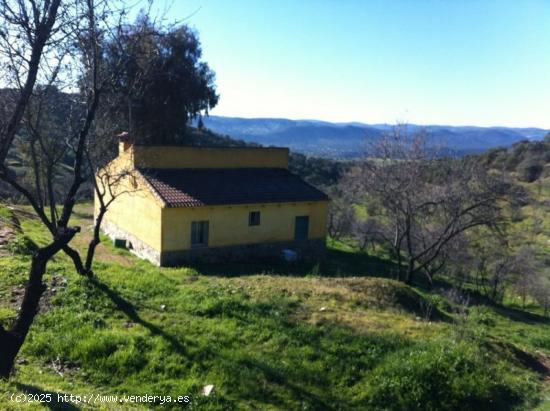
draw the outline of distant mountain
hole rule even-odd
[[[294,151],[310,155],[339,158],[354,158],[360,156],[366,149],[367,140],[374,141],[391,129],[392,125],[382,124],[370,125],[356,122],[350,123],[333,123],[315,120],[296,120],[269,118],[244,118],[211,116],[204,119],[204,125],[212,131],[245,141],[265,145],[286,146]],[[442,145],[448,149],[459,154],[478,153],[494,147],[507,147],[521,140],[541,140],[549,131],[537,128],[508,128],[504,127],[444,126],[436,125],[430,126],[408,125],[411,132],[424,128],[427,129],[429,142],[433,145]]]

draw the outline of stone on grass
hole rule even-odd
[[[208,396],[212,393],[214,389],[214,385],[212,384],[210,384],[203,387],[203,394],[204,396]]]

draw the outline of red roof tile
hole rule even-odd
[[[215,205],[274,203],[313,201],[328,200],[327,195],[302,180],[297,176],[285,169],[273,168],[236,168],[232,169],[138,169],[151,186],[166,203],[168,207],[191,207]]]

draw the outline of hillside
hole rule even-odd
[[[329,159],[307,156],[294,152],[290,152],[289,165],[290,170],[312,184],[323,188],[335,184],[348,168],[349,163]],[[207,129],[201,130],[189,127],[185,136],[181,138],[181,144],[196,146],[258,146],[258,144],[235,139],[212,131]],[[7,163],[13,171],[23,178],[32,174],[28,168],[29,162],[22,149],[23,145],[18,142],[10,152]],[[70,172],[74,159],[70,152],[60,166],[54,184],[60,191],[66,186],[66,181],[71,178]],[[0,198],[8,198],[17,202],[24,200],[4,183],[0,181]],[[81,198],[91,198],[92,189],[90,185],[85,184],[81,193]],[[117,140],[113,135],[112,145],[105,149],[116,154]]]
[[[550,176],[550,133],[541,141],[524,141],[516,143],[511,147],[507,148],[499,148],[493,149],[479,156],[480,159],[487,167],[498,170],[503,170],[513,174],[520,180],[524,182],[530,183],[546,177]]]
[[[204,119],[205,126],[213,131],[239,139],[264,145],[287,146],[296,152],[316,156],[339,158],[355,158],[365,153],[367,141],[375,141],[385,132],[391,129],[391,125],[370,125],[359,123],[333,123],[310,120],[268,119],[261,118],[253,119],[211,116]],[[476,153],[495,147],[506,147],[523,140],[541,140],[548,131],[536,128],[474,127],[470,126],[460,127],[433,125],[424,126],[408,125],[411,132],[425,128],[428,132],[428,140],[433,145],[443,145],[451,151],[461,154]]]
[[[58,255],[48,267],[46,296],[18,362],[15,377],[8,383],[0,383],[1,409],[42,409],[36,404],[15,404],[9,400],[11,394],[31,393],[41,395],[73,394],[97,396],[150,395],[190,395],[192,409],[208,410],[303,409],[332,410],[385,409],[430,410],[531,409],[547,399],[550,358],[550,321],[536,312],[525,312],[512,305],[498,306],[484,305],[481,300],[471,304],[467,318],[446,297],[445,282],[429,293],[421,284],[412,287],[390,280],[391,262],[363,254],[339,243],[330,243],[326,261],[321,264],[275,265],[236,264],[190,266],[174,269],[155,267],[105,242],[98,250],[95,281],[78,277],[66,256]],[[1,321],[7,322],[14,317],[29,260],[28,241],[19,239],[16,246],[9,247],[13,255],[0,259]],[[27,237],[39,243],[48,237],[24,207],[15,212]],[[64,405],[66,409],[149,409],[148,404],[118,405],[96,402]],[[90,205],[80,205],[75,223],[88,228],[91,221]],[[81,248],[90,234],[89,227],[75,242]],[[209,396],[203,395],[203,388],[211,383],[215,387]],[[160,409],[181,409],[181,405],[165,404]],[[3,207],[2,218],[9,218],[11,212]],[[45,408],[56,409],[60,404],[51,404]]]

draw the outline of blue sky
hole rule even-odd
[[[340,0],[176,0],[170,3],[168,19],[189,18],[185,21],[198,31],[206,60],[216,72],[220,103],[211,114],[247,117],[279,117],[343,122],[392,123],[399,121],[423,124],[530,126],[550,128],[550,0],[493,1],[477,0],[438,1],[420,0]]]

